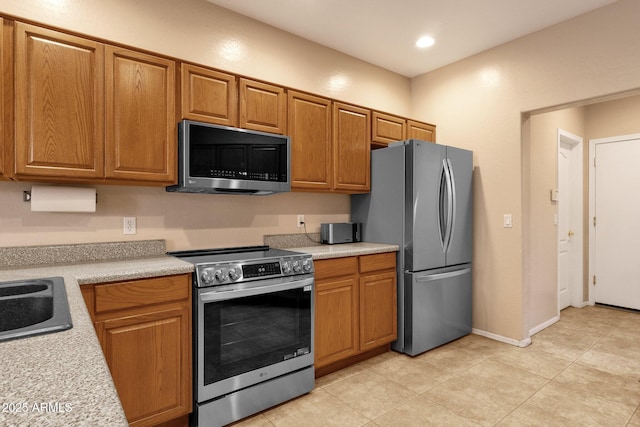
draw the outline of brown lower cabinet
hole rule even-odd
[[[191,364],[191,275],[178,275],[111,283],[81,286],[82,293],[93,322],[116,388],[130,426],[154,426],[169,422],[173,425],[185,424],[192,407]]]
[[[314,261],[315,273],[315,358],[316,378],[390,349],[389,344],[397,338],[396,275],[396,252],[387,253],[320,260]]]

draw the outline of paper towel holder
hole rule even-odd
[[[28,203],[32,202],[32,194],[33,186],[31,190],[23,190],[23,202]],[[80,212],[87,211],[85,212],[95,211],[95,208],[90,210],[86,210],[83,208],[79,209],[72,209],[68,210],[64,209],[54,209],[50,211],[54,212],[56,211],[61,212]],[[95,195],[95,203],[98,204],[98,195],[96,189],[86,189],[89,190],[93,190]],[[73,187],[58,187],[56,188],[69,191],[73,191]],[[36,210],[42,211],[42,209],[38,209]],[[48,211],[48,209],[44,209],[44,211]]]
[[[29,190],[24,190],[23,193],[23,202],[30,202],[31,200],[31,191]],[[96,192],[96,205],[98,201],[98,195]]]

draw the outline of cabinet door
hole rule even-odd
[[[391,271],[383,273],[361,276],[360,281],[360,350],[364,351],[375,348],[393,341],[397,338],[396,295],[396,271]]]
[[[237,96],[238,90],[236,76],[229,74],[189,64],[181,64],[182,77],[182,85],[181,89],[182,95],[182,118],[201,121],[233,127],[238,127],[238,107]]]
[[[104,169],[104,47],[101,43],[18,22],[15,27],[16,36],[15,55],[15,125],[16,175],[74,178],[102,178]]]
[[[406,120],[400,117],[390,115],[374,111],[372,114],[372,142],[376,145],[385,146],[392,142],[401,141],[406,139],[406,129],[407,127]]]
[[[191,406],[190,380],[191,376],[190,363],[190,327],[188,306],[176,304],[174,308],[165,308],[153,312],[101,321],[95,324],[97,333],[103,349],[104,354],[130,426],[148,426],[173,419],[190,412]]]
[[[426,123],[408,120],[408,139],[417,139],[421,140],[435,143],[436,139],[436,126]]]
[[[315,309],[315,368],[321,367],[359,353],[358,323],[359,319],[358,312],[358,284],[356,276],[337,278],[331,280],[316,282]]]
[[[371,135],[370,120],[371,112],[366,109],[336,102],[333,111],[333,134],[334,144],[333,148],[334,170],[334,189],[349,192],[368,192],[370,188],[370,151]]]
[[[177,136],[175,116],[175,61],[130,50],[106,46],[106,173],[107,178],[132,181],[155,182],[162,184],[174,183],[176,176]]]
[[[293,91],[288,91],[288,133],[291,138],[291,160],[292,188],[297,189],[332,190],[332,171],[331,110],[331,100]]]
[[[5,162],[9,157],[9,149],[12,138],[12,130],[11,123],[13,122],[12,117],[9,113],[12,111],[10,102],[13,98],[13,93],[9,90],[12,86],[13,78],[12,68],[13,61],[10,55],[13,51],[11,42],[12,40],[11,33],[5,34],[5,31],[10,31],[9,23],[0,17],[0,65],[1,69],[0,80],[0,179],[6,178],[10,171],[6,166]]]
[[[240,79],[240,127],[242,128],[278,134],[284,134],[286,129],[286,114],[287,102],[286,93],[284,88],[268,84],[245,79]]]

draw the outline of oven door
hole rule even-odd
[[[240,289],[223,289],[209,288],[199,289],[195,308],[197,328],[195,338],[197,402],[201,403],[261,382],[313,365],[313,318],[313,275],[307,275],[296,278],[282,278],[257,281]]]

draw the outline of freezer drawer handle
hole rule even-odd
[[[444,279],[459,276],[464,275],[471,272],[471,268],[465,268],[465,269],[449,272],[430,275],[418,277],[416,281],[420,283],[425,282]]]

